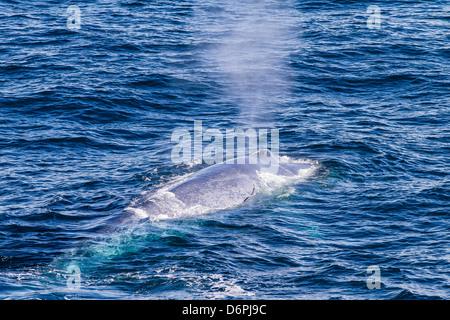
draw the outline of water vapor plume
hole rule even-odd
[[[294,39],[298,33],[298,16],[289,1],[264,0],[260,1],[240,0],[229,0],[225,1],[216,1],[209,3],[210,16],[206,17],[209,22],[203,26],[209,29],[202,31],[214,34],[215,45],[211,46],[204,57],[222,79],[226,94],[232,103],[238,106],[240,113],[240,124],[248,127],[271,126],[275,114],[290,95],[292,81],[289,77],[289,54],[293,48]]]

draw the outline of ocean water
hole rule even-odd
[[[201,0],[46,1],[0,0],[0,299],[450,299],[449,212],[450,92],[449,88],[450,34],[450,7],[448,1],[391,1]],[[176,143],[170,139],[177,127],[193,131],[194,121],[201,121],[204,129],[266,128],[279,130],[279,152],[284,158],[314,162],[315,172],[290,185],[268,180],[262,196],[232,209],[156,221],[144,220],[105,232],[111,218],[120,217],[128,206],[143,193],[208,166],[204,163],[174,163],[170,155]]]

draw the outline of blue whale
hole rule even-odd
[[[125,209],[126,213],[114,221],[117,223],[130,220],[148,219],[152,221],[187,217],[234,208],[242,204],[259,192],[261,179],[264,174],[274,177],[281,177],[292,183],[298,177],[304,177],[306,173],[312,173],[314,166],[313,162],[284,160],[267,150],[255,152],[244,159],[236,158],[230,161],[212,165],[149,192],[144,192]]]

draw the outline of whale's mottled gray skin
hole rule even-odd
[[[122,221],[131,218],[135,220],[160,216],[164,216],[168,218],[175,217],[180,211],[189,209],[198,206],[203,208],[207,208],[211,211],[216,211],[233,208],[240,205],[255,194],[255,189],[258,177],[258,172],[265,170],[278,175],[287,176],[296,176],[300,170],[312,167],[307,163],[284,163],[278,162],[279,159],[266,150],[268,157],[264,158],[264,165],[258,160],[256,164],[249,164],[246,158],[245,164],[241,164],[235,159],[229,163],[222,163],[213,165],[198,171],[181,181],[176,181],[164,187],[164,190],[172,197],[161,197],[155,196],[157,190],[149,194],[145,193],[132,203],[128,210],[129,212],[118,221]],[[273,166],[276,161],[276,172],[269,171],[275,167]],[[261,151],[256,154],[261,154]]]

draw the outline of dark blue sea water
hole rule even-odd
[[[450,93],[449,86],[450,34],[450,3],[444,0],[420,1],[204,0],[42,1],[0,0],[0,299],[450,299],[449,211]],[[175,144],[170,137],[176,128],[192,129],[195,121],[202,121],[204,129],[266,128],[279,130],[280,154],[293,159],[308,159],[319,164],[315,174],[279,193],[273,193],[230,210],[154,222],[145,220],[113,232],[104,231],[111,217],[119,217],[134,199],[174,179],[205,168],[205,164],[175,164],[170,157]]]

